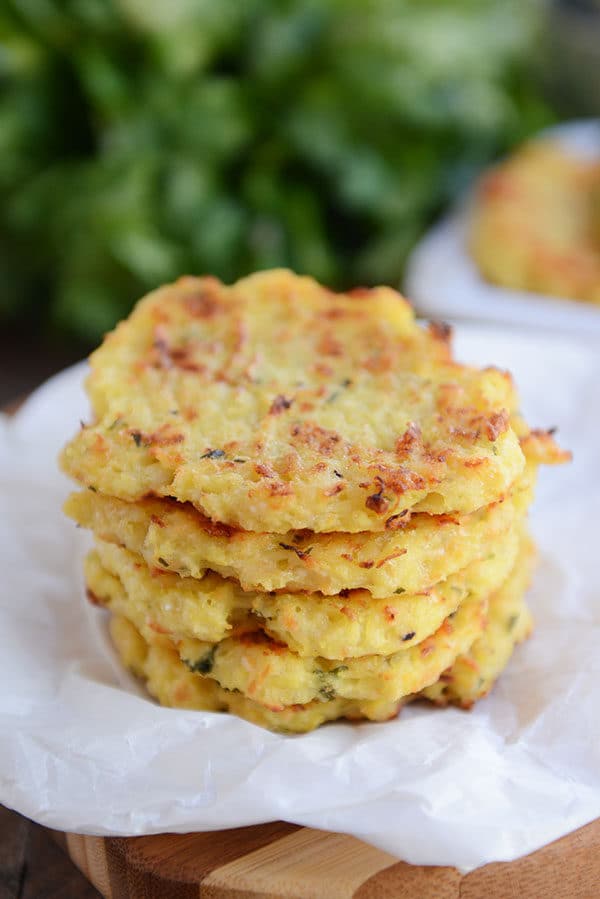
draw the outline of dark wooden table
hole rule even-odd
[[[100,895],[79,871],[46,830],[14,812],[0,806],[0,899],[100,899]]]
[[[10,403],[17,397],[25,395],[50,376],[85,357],[89,347],[73,342],[69,343],[56,338],[37,336],[5,326],[0,333],[0,407]]]

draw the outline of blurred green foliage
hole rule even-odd
[[[334,285],[398,281],[407,252],[429,221],[487,159],[551,118],[527,72],[540,9],[534,0],[3,0],[0,19],[0,317],[26,317],[92,341],[115,322],[145,290],[185,272],[210,272],[229,280],[254,269],[284,264]]]

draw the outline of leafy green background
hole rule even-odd
[[[285,264],[334,286],[399,281],[407,253],[427,225],[488,159],[552,119],[530,69],[543,4],[532,0],[141,0],[4,0],[0,20],[0,319],[26,319],[88,341],[96,340],[145,291],[184,272],[212,272],[227,280],[259,268]]]

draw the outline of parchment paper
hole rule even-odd
[[[334,724],[303,736],[277,736],[228,715],[161,709],[120,668],[105,640],[103,612],[89,608],[83,599],[81,564],[88,538],[61,514],[60,505],[71,486],[57,471],[54,457],[88,412],[81,388],[82,366],[69,370],[42,386],[13,420],[0,417],[1,590],[0,595],[0,801],[39,822],[62,830],[100,834],[141,834],[225,828],[279,819],[355,835],[415,864],[455,865],[464,872],[490,861],[512,859],[529,852],[600,815],[600,723],[598,689],[600,674],[600,612],[598,514],[600,506],[598,389],[600,361],[591,347],[548,337],[462,327],[457,342],[460,358],[507,366],[517,375],[528,420],[539,426],[559,425],[561,442],[575,452],[573,465],[543,471],[532,521],[542,560],[529,598],[538,624],[531,641],[519,648],[492,695],[471,711],[406,708],[398,719],[384,724]]]

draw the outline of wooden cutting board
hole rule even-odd
[[[462,877],[454,868],[411,866],[352,837],[305,828],[280,822],[205,834],[161,835],[131,838],[106,838],[66,834],[56,835],[76,865],[106,899],[260,899],[431,899],[566,899],[600,899],[600,819],[530,855],[510,863],[493,863]]]

